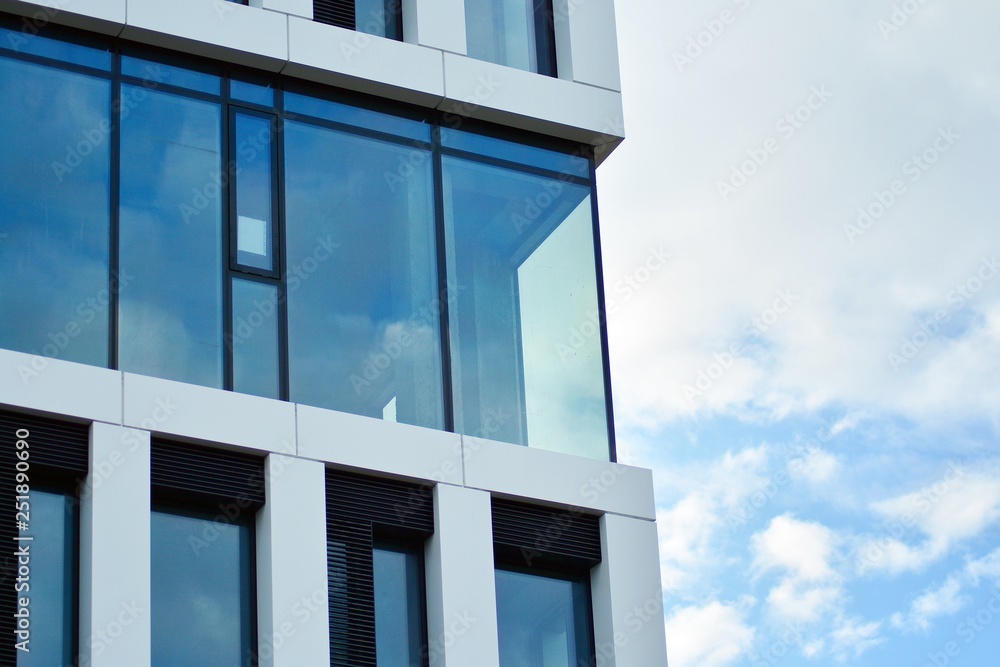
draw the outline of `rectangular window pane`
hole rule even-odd
[[[236,114],[236,141],[236,224],[237,262],[244,266],[269,271],[274,270],[274,248],[272,173],[272,121],[268,118],[243,114]]]
[[[381,667],[416,667],[422,664],[421,647],[424,643],[424,608],[422,590],[422,561],[418,548],[406,549],[383,545],[373,549],[374,569],[376,637],[377,664]]]
[[[107,47],[89,46],[59,39],[54,39],[37,34],[37,30],[27,17],[13,27],[0,26],[0,49],[44,57],[107,71],[111,69],[112,54]]]
[[[360,128],[364,128],[425,142],[431,142],[431,127],[429,123],[379,112],[359,107],[292,92],[285,92],[285,110],[291,113],[300,114]]]
[[[532,72],[537,72],[551,76],[555,74],[551,53],[552,44],[549,0],[465,0],[468,53],[471,57]]]
[[[589,586],[585,577],[574,579],[563,579],[503,570],[496,570],[496,587],[501,667],[575,667],[592,664],[593,656],[592,624],[589,600]]]
[[[230,82],[230,94],[233,99],[258,104],[264,106],[270,107],[274,105],[274,89],[268,85],[263,85],[232,79]]]
[[[355,7],[355,13],[356,29],[362,32],[391,39],[402,40],[399,11],[401,0],[356,0]]]
[[[274,285],[238,279],[234,279],[232,287],[233,293],[232,351],[233,357],[233,389],[238,392],[273,398],[280,398],[278,329],[279,323],[278,288]]]
[[[251,567],[252,527],[248,524],[241,524],[164,511],[153,511],[151,519],[151,591],[152,665],[159,667],[234,667],[249,666],[254,649],[252,600],[253,572]]]
[[[450,311],[450,325],[456,430],[464,434],[606,460],[610,457],[607,418],[590,193],[587,187],[451,158],[444,158],[444,181],[449,283],[460,287]]]
[[[105,80],[0,57],[0,145],[0,292],[0,347],[54,358],[100,366],[108,365],[109,307],[111,84]]]
[[[500,139],[480,134],[442,127],[440,131],[442,146],[475,153],[486,156],[560,172],[583,178],[590,178],[590,159],[578,155],[574,155]]]
[[[292,401],[380,418],[393,412],[398,421],[433,428],[443,428],[440,334],[441,301],[438,297],[434,209],[430,153],[290,121],[286,125],[286,176],[289,381]]]
[[[32,489],[30,496],[31,535],[35,538],[30,542],[31,566],[30,587],[17,594],[29,600],[30,620],[30,652],[17,651],[17,667],[45,667],[74,664],[73,646],[74,642],[75,593],[78,584],[75,554],[76,534],[76,503],[71,496]]]
[[[171,65],[126,55],[121,58],[122,75],[139,78],[152,83],[158,83],[187,88],[192,90],[216,95],[220,94],[221,86],[221,78],[216,75],[188,68]]]
[[[121,96],[134,102],[134,109],[122,119],[121,152],[120,267],[132,281],[122,290],[120,304],[119,367],[126,371],[213,387],[222,387],[222,203],[221,122],[219,105],[124,84]]]

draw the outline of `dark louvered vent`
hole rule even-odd
[[[13,511],[16,487],[16,453],[17,431],[25,428],[29,433],[25,440],[29,445],[29,482],[33,488],[44,482],[71,490],[87,476],[88,464],[89,426],[85,424],[67,423],[34,416],[0,411],[0,504],[11,509],[11,513],[0,518],[0,541],[4,546],[0,559],[0,634],[5,638],[14,638],[16,601],[14,582],[17,568],[14,539],[18,534]],[[5,639],[0,643],[0,666],[16,665],[16,652],[13,640]]]
[[[416,543],[425,539],[434,531],[433,504],[430,488],[410,483],[366,477],[328,469],[326,480],[329,600],[330,604],[330,654],[332,667],[376,667],[373,558],[372,552],[375,539],[384,536]]]
[[[355,0],[314,0],[313,5],[314,20],[319,22],[354,30],[356,26],[355,7]]]
[[[164,441],[153,439],[151,451],[151,480],[153,501],[196,506],[212,509],[218,504],[238,501],[240,506],[256,512],[265,503],[264,478],[264,458],[260,456]]]
[[[494,499],[492,503],[492,514],[495,558],[499,564],[527,567],[553,567],[561,569],[587,570],[601,562],[601,537],[598,517],[575,510],[558,511],[510,501]]]

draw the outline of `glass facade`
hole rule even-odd
[[[253,527],[248,524],[230,523],[197,516],[166,511],[153,511],[151,519],[151,582],[152,666],[157,667],[249,667],[254,664],[253,569],[251,563]]]
[[[425,637],[424,598],[422,587],[422,558],[418,548],[409,549],[387,545],[376,545],[373,551],[376,641],[377,664],[381,667],[412,667],[425,664],[421,652]]]
[[[38,37],[31,54],[0,49],[0,88],[10,102],[0,110],[0,128],[8,148],[0,156],[0,315],[0,347],[110,368],[602,459],[613,458],[590,154],[512,133],[494,137],[489,129],[444,125],[445,117],[401,105],[389,106],[258,72],[226,72],[209,62],[158,59],[112,42],[102,48]]]
[[[589,588],[584,578],[566,579],[497,569],[496,574],[496,587],[501,667],[575,667],[593,664],[593,643],[590,611]]]
[[[511,67],[552,76],[556,75],[551,0],[465,0],[465,6],[468,52],[471,57]]]

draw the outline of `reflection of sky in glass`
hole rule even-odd
[[[529,0],[465,0],[469,56],[475,58],[529,71],[536,71],[535,35],[533,2]]]
[[[457,430],[463,433],[603,459],[609,457],[601,340],[596,328],[597,290],[589,188],[451,158],[444,159],[445,207],[450,279],[465,287],[451,313],[452,356]],[[574,337],[573,330],[593,333]]]
[[[575,667],[579,664],[588,664],[587,659],[590,652],[589,620],[590,612],[586,584],[581,581],[571,581],[501,570],[496,570],[496,586],[501,667]]]
[[[0,144],[0,233],[8,235],[0,243],[0,347],[101,366],[108,362],[108,272],[110,135],[101,128],[109,128],[110,84],[100,79],[0,58]]]
[[[275,314],[278,301],[277,286],[234,278],[232,286],[233,312],[233,387],[235,391],[271,398],[279,398],[279,377],[278,318]]]
[[[122,273],[135,277],[121,295],[119,367],[127,371],[215,387],[222,385],[222,348],[220,148],[220,116],[219,105],[123,85],[123,98],[141,100],[122,122],[122,145],[120,259]]]
[[[152,666],[157,667],[234,667],[242,664],[249,645],[244,603],[248,594],[241,566],[241,551],[248,545],[250,527],[155,511],[151,517],[152,555]],[[218,536],[210,541],[207,536]]]
[[[293,401],[381,418],[394,396],[398,421],[440,429],[443,418],[438,306],[434,303],[437,284],[431,169],[429,153],[289,121],[285,132],[290,393]],[[407,177],[398,181],[387,180],[387,174],[399,175],[400,165],[412,160],[417,162]]]
[[[419,558],[415,553],[376,548],[373,552],[374,568],[377,664],[381,667],[409,667],[420,664],[420,648],[423,641],[421,636],[423,624],[421,613]]]
[[[73,537],[73,506],[64,495],[44,492],[33,489],[30,495],[31,509],[31,533],[34,539],[30,544],[31,563],[30,592],[17,594],[28,597],[31,622],[30,652],[17,652],[17,667],[47,667],[67,665],[71,662],[71,619],[73,612],[70,593],[76,586],[72,555]]]

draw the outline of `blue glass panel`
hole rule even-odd
[[[221,126],[219,105],[127,85],[122,90],[123,99],[131,101],[131,111],[122,121],[121,156],[120,267],[129,284],[120,293],[119,367],[126,371],[214,387],[222,387],[222,184],[227,178],[221,167]]]
[[[587,187],[452,158],[444,158],[445,219],[449,285],[456,286],[449,311],[456,429],[460,433],[605,460],[609,459],[609,448],[590,191]]]
[[[112,55],[107,47],[103,48],[86,46],[73,42],[60,40],[38,35],[37,30],[28,18],[22,19],[20,29],[13,29],[0,25],[0,49],[40,56],[75,64],[110,71],[112,62]]]
[[[440,132],[442,146],[496,158],[589,179],[591,175],[589,158],[568,154],[446,127],[442,127]]]
[[[438,295],[431,153],[294,122],[285,123],[289,379],[291,401],[434,428],[443,427],[443,401],[440,342],[441,302]]]
[[[221,85],[221,80],[219,76],[186,68],[143,59],[131,56],[123,56],[121,60],[122,75],[139,78],[146,82],[147,87],[155,88],[157,84],[165,84],[189,89],[210,94],[220,95]]]
[[[274,266],[274,248],[272,173],[272,124],[270,119],[254,115],[237,114],[235,119],[236,143],[236,186],[237,191],[235,232],[237,248],[237,262],[242,265],[270,272]]]
[[[75,502],[67,495],[44,492],[34,489],[30,493],[31,536],[35,539],[28,544],[30,551],[30,588],[18,593],[29,600],[30,620],[30,652],[17,651],[17,667],[49,667],[53,665],[69,665],[75,662],[72,654],[73,626],[73,597],[77,586],[76,565],[74,557],[75,535]]]
[[[151,517],[151,582],[152,666],[157,667],[240,667],[248,664],[252,647],[250,600],[252,596],[252,572],[248,562],[252,527],[248,525],[233,524],[226,520],[212,520],[154,510]]]
[[[279,301],[277,286],[238,279],[233,279],[233,329],[232,338],[234,391],[272,398],[280,398],[278,326]]]
[[[584,579],[562,579],[502,570],[496,570],[496,587],[501,667],[575,667],[592,664],[593,657],[588,585]]]
[[[419,141],[431,142],[431,126],[424,122],[400,117],[350,105],[290,92],[285,92],[285,110],[289,112],[345,124],[351,126],[383,132]]]
[[[423,634],[423,605],[420,568],[421,559],[415,550],[399,550],[389,547],[373,549],[374,572],[377,664],[381,667],[409,667],[421,664],[421,647],[425,641]]]
[[[400,0],[356,0],[355,8],[356,31],[392,39],[400,39],[399,8]]]
[[[12,60],[0,56],[0,172],[0,347],[54,358],[100,366],[108,364],[110,191],[111,85],[106,80]],[[32,381],[34,370],[26,368],[21,378],[26,382]]]
[[[536,0],[465,0],[465,10],[468,52],[470,57],[524,70],[553,76],[555,72],[552,50],[553,30],[548,11],[549,3]]]
[[[261,85],[233,79],[230,82],[230,94],[233,99],[253,103],[264,106],[271,107],[274,105],[274,89],[268,86]]]

